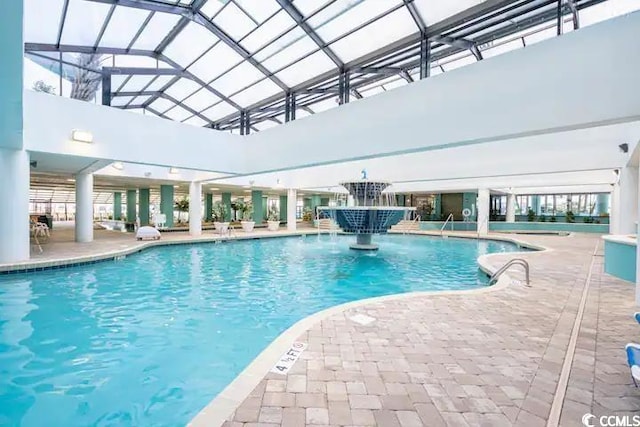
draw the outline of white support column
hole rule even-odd
[[[610,222],[609,233],[612,234],[620,234],[620,188],[619,183],[615,183],[612,188],[611,197],[611,202],[609,222]]]
[[[0,263],[11,263],[28,260],[30,255],[29,236],[29,195],[30,173],[29,154],[24,150],[0,149],[0,200],[2,204],[0,211]]]
[[[515,194],[512,193],[507,195],[506,204],[506,222],[515,222],[516,202],[516,198]]]
[[[93,226],[93,174],[89,173],[80,173],[75,176],[76,198],[75,229],[75,241],[81,243],[92,242],[94,237]]]
[[[638,197],[639,179],[637,167],[626,167],[620,170],[620,177],[619,184],[620,188],[618,204],[619,204],[619,217],[618,230],[615,234],[636,234],[637,230],[638,212]]]
[[[297,197],[297,193],[296,189],[288,189],[287,194],[287,231],[296,231],[296,219]]]
[[[190,196],[189,211],[189,232],[191,236],[202,236],[202,186],[201,182],[196,182],[194,181],[190,183],[189,192]]]
[[[479,189],[477,198],[476,202],[477,214],[477,229],[478,235],[485,236],[488,234],[489,229],[488,225],[489,221],[490,205],[490,194],[489,189]]]

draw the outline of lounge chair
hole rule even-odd
[[[141,226],[143,227],[139,227],[136,233],[136,239],[139,240],[148,239],[159,240],[161,236],[160,232],[155,228],[154,227],[146,226]]]
[[[627,358],[628,364],[631,370],[631,376],[635,386],[638,387],[638,381],[640,381],[640,344],[632,343],[628,343],[625,347]]]

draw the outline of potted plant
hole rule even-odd
[[[227,232],[229,227],[229,223],[230,222],[226,221],[227,215],[226,216],[227,210],[225,206],[222,202],[218,201],[213,205],[212,212],[212,217],[214,222],[215,230],[222,233]]]
[[[279,211],[275,204],[272,204],[269,208],[267,218],[267,227],[269,231],[276,231],[279,229],[280,223],[279,215]]]
[[[570,210],[566,212],[565,217],[565,221],[568,223],[574,223],[575,221],[575,217],[574,213]]]
[[[535,211],[533,211],[530,207],[527,212],[527,216],[528,222],[534,222],[536,218]]]
[[[253,208],[251,204],[243,201],[237,201],[236,205],[241,215],[241,224],[244,232],[251,232],[254,230],[255,222],[253,219]]]

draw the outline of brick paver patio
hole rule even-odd
[[[631,318],[634,311],[634,286],[603,273],[602,248],[598,236],[574,235],[567,237],[539,236],[518,236],[523,240],[551,247],[553,251],[524,254],[531,264],[532,288],[515,282],[505,289],[480,294],[422,296],[365,305],[325,318],[297,339],[309,346],[286,376],[269,372],[226,422],[227,426],[430,426],[543,426],[547,424],[574,324],[592,262],[590,285],[565,398],[561,403],[560,426],[580,426],[582,414],[640,414],[640,392],[631,385],[623,349],[626,342],[640,339],[640,326]],[[353,322],[350,317],[358,313],[373,317],[376,321],[366,326]],[[493,266],[499,266],[512,256],[507,254],[490,258]]]

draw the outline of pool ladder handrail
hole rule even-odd
[[[451,221],[451,231],[454,231],[454,222],[453,213],[450,213],[447,217],[441,229],[441,235],[442,235],[446,226],[449,221]]]
[[[514,258],[510,260],[494,273],[491,276],[489,282],[489,286],[495,283],[503,273],[507,271],[512,265],[519,265],[523,267],[525,271],[526,286],[531,287],[530,280],[530,270],[529,263],[525,259],[521,258]]]

